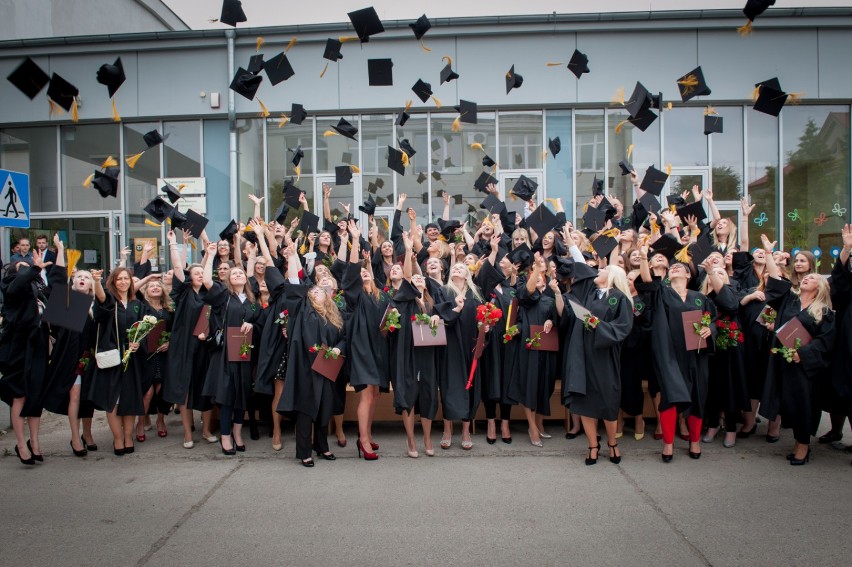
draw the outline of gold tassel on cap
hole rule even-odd
[[[108,156],[102,163],[101,165],[101,169],[105,169],[109,167],[114,167],[118,166],[118,163],[116,159],[112,156]]]
[[[752,32],[752,21],[748,20],[746,24],[737,28],[739,35],[744,37],[750,35]]]
[[[112,118],[114,122],[120,122],[121,118],[117,110],[115,99],[112,99]]]
[[[403,151],[401,155],[401,163],[402,163],[404,167],[408,167],[410,163],[410,159],[408,155],[408,154]]]
[[[288,117],[283,113],[281,113],[279,118],[277,128],[281,128],[286,125],[289,121],[289,117]]]
[[[332,130],[327,130],[323,133],[323,137],[325,138],[333,136],[337,136],[340,135],[336,132]]]
[[[262,101],[262,100],[258,98],[258,102],[261,108],[261,110],[259,114],[260,117],[266,118],[270,116],[270,113],[265,105]]]
[[[79,117],[78,104],[76,97],[75,97],[72,104],[71,111],[71,118],[72,122],[76,123],[79,121]]]
[[[691,74],[680,80],[676,82],[683,87],[683,95],[687,95],[693,92],[699,83],[698,79],[695,74]]]
[[[60,115],[64,113],[64,109],[56,103],[51,99],[48,99],[49,105],[49,116]]]
[[[297,36],[294,36],[290,41],[284,50],[284,53],[287,53],[297,42]]]
[[[671,163],[665,166],[665,171],[667,175],[671,175],[672,167]]]
[[[413,104],[413,100],[408,100],[405,105],[404,110],[406,113],[411,108]]]
[[[617,104],[624,106],[625,102],[625,89],[623,86],[618,88],[614,96],[611,100],[612,103]]]
[[[341,43],[345,43],[359,40],[359,36],[339,36],[338,41]]]
[[[322,72],[320,74],[320,78],[323,78],[325,74],[328,69],[329,65],[329,63],[326,63],[324,68]]]
[[[634,144],[630,144],[628,147],[627,152],[627,157],[628,161],[630,159],[634,149]]]
[[[433,50],[432,49],[425,45],[423,38],[422,40],[421,38],[420,43],[421,49],[425,52],[430,52]]]
[[[259,52],[260,48],[264,45],[265,42],[263,37],[258,37],[256,41],[256,52]]]
[[[713,107],[708,105],[705,109],[704,111],[704,115],[706,116],[711,115],[716,115],[717,113],[716,109]]]
[[[90,187],[91,184],[94,177],[94,173],[92,173],[82,182],[82,186],[85,187]]]
[[[683,263],[689,263],[690,257],[688,250],[688,246],[685,246],[679,250],[674,256],[677,261]]]
[[[801,92],[797,93],[788,93],[788,102],[793,105],[800,104],[801,100],[806,94],[805,92]]]
[[[548,62],[547,61],[546,66],[550,67],[554,67],[561,66],[564,64],[560,62]]]
[[[621,233],[620,229],[616,228],[612,228],[601,233],[601,237],[606,237],[613,238],[617,236]]]
[[[66,249],[66,261],[67,271],[69,275],[71,274],[82,256],[82,252],[80,250],[70,249]]]
[[[298,166],[294,166],[294,172],[296,175],[296,182],[298,182],[300,178],[301,173],[301,169],[300,165],[296,165]]]
[[[157,223],[151,220],[146,218],[144,221],[144,224],[153,227],[161,228],[163,226],[159,223]]]
[[[460,132],[461,116],[457,116],[454,120],[451,128],[452,132]]]
[[[144,151],[137,154],[131,156],[125,159],[126,162],[129,168],[133,169],[136,165],[139,160],[145,152]]]
[[[442,107],[442,103],[441,102],[436,96],[432,95],[431,97],[433,101],[434,101],[437,108],[441,108]]]
[[[482,144],[478,142],[475,142],[470,144],[470,148],[474,150],[477,150],[484,151],[484,148]]]
[[[452,66],[452,58],[449,56],[444,56],[443,58],[442,56],[442,61],[446,62],[448,65]]]
[[[388,220],[384,217],[381,218],[381,219],[384,225],[386,233],[389,229],[389,225]]]
[[[353,173],[357,174],[361,174],[361,170],[357,165],[351,164],[350,163],[350,167]],[[403,163],[405,163],[407,156],[403,151]]]
[[[752,96],[752,102],[755,103],[759,97],[760,93],[760,86],[756,86],[753,91]]]
[[[624,120],[617,124],[614,130],[616,134],[620,134],[622,130],[623,126],[629,122],[628,120]]]

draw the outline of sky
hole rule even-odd
[[[431,0],[418,4],[396,0],[316,0],[312,2],[303,0],[242,0],[242,5],[249,21],[237,27],[262,27],[266,26],[348,22],[347,12],[373,5],[382,20],[415,20],[425,11],[430,18],[500,15],[567,13],[635,12],[705,9],[742,9],[746,0],[525,0],[521,3],[517,0]],[[193,29],[222,28],[229,26],[208,21],[220,17],[222,0],[162,0]],[[775,8],[830,6],[849,7],[852,0],[777,0]]]

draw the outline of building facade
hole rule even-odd
[[[743,14],[733,11],[436,19],[421,48],[406,21],[384,22],[386,31],[366,43],[344,42],[341,61],[329,64],[322,56],[327,38],[352,35],[351,26],[341,24],[227,30],[177,31],[0,42],[0,73],[7,75],[28,55],[49,73],[57,72],[80,89],[80,121],[50,115],[43,93],[31,102],[6,80],[0,86],[0,168],[30,174],[31,230],[4,230],[3,259],[8,258],[8,242],[23,234],[62,231],[72,247],[91,251],[82,264],[113,263],[121,247],[152,237],[162,238],[162,230],[146,225],[142,207],[157,194],[161,178],[186,180],[187,203],[210,219],[209,234],[218,233],[232,217],[245,221],[253,210],[248,194],[263,196],[267,215],[281,203],[284,180],[295,175],[290,152],[298,146],[305,152],[297,185],[306,191],[310,205],[320,214],[322,183],[334,184],[334,166],[350,163],[359,166],[351,185],[333,187],[332,214],[343,214],[339,203],[359,204],[371,192],[378,203],[377,214],[389,216],[397,196],[404,192],[422,220],[442,213],[441,190],[451,195],[451,216],[475,220],[483,194],[473,188],[486,153],[497,162],[496,176],[505,195],[521,173],[539,182],[538,201],[561,198],[569,218],[578,219],[596,177],[630,209],[632,187],[617,165],[632,146],[631,161],[641,175],[648,166],[672,167],[666,192],[709,186],[725,215],[738,219],[740,197],[747,195],[757,205],[748,231],[753,246],[762,231],[785,247],[814,250],[827,257],[839,243],[840,227],[849,220],[852,167],[849,139],[852,84],[852,8],[769,10],[747,38],[736,34]],[[260,51],[269,59],[298,37],[288,56],[296,75],[275,87],[265,78],[253,102],[228,90],[233,75],[255,55],[258,36],[265,38]],[[611,102],[621,87],[629,94],[637,81],[672,103],[644,133],[624,122],[627,114],[622,105]],[[754,84],[775,77],[787,92],[803,93],[799,105],[787,104],[777,119],[751,109]],[[80,183],[108,156],[118,157],[122,167],[118,198],[103,198]],[[94,81],[98,67],[121,56],[128,79],[114,97],[122,122],[114,122],[106,88]],[[700,65],[713,93],[681,104],[676,80]],[[407,138],[417,152],[403,177],[387,168],[387,147]],[[393,86],[368,86],[367,59],[393,58]],[[168,137],[165,143],[145,153],[132,170],[121,160],[146,148],[141,136],[154,128]],[[461,99],[479,104],[478,123],[452,130]],[[565,67],[575,47],[588,56],[591,72],[578,80]],[[709,104],[724,118],[724,133],[704,136],[702,115]],[[342,117],[359,127],[358,141],[323,134]],[[310,115],[301,125],[280,123],[295,102],[303,105]],[[410,89],[419,78],[431,84],[436,97],[424,105]],[[511,65],[524,79],[522,87],[506,93],[505,76]],[[461,78],[440,85],[445,55]],[[411,118],[400,128],[395,117],[412,98]],[[563,150],[555,157],[546,152],[548,140],[559,136]],[[507,199],[508,208],[518,210],[523,202]],[[272,114],[262,118],[258,98]]]

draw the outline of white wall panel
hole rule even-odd
[[[848,30],[833,30],[819,29],[818,34],[819,57],[818,62],[819,97],[827,99],[839,98],[846,99],[852,98],[852,33]]]
[[[223,40],[221,48],[215,49],[188,50],[176,55],[173,51],[151,52],[139,52],[138,61],[139,115],[156,117],[186,114],[193,115],[220,114],[227,112],[226,94],[230,79],[227,75],[227,55],[226,46]],[[218,110],[210,110],[209,93],[217,90],[222,96],[222,107]],[[201,91],[207,93],[208,97],[203,99],[199,95]]]

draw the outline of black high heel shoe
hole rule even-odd
[[[581,432],[581,430],[576,431],[578,432],[566,432],[565,437],[566,439],[571,440],[576,439],[574,438],[578,437]]]
[[[756,433],[757,427],[757,423],[755,423],[751,430],[746,431],[746,430],[741,429],[741,430],[737,432],[737,438],[743,439],[748,438],[752,435]]]
[[[42,454],[36,454],[33,450],[31,444],[31,440],[27,440],[27,447],[28,449],[31,453],[33,459],[37,462],[44,462],[44,458]]]
[[[610,454],[609,459],[611,463],[615,464],[619,464],[621,461],[621,455],[613,455],[614,451],[612,451],[618,447],[618,443],[614,444],[616,445],[607,445],[610,449]]]
[[[589,447],[589,455],[585,460],[585,464],[588,466],[593,465],[597,463],[597,453],[595,458],[593,459],[591,458],[591,454],[592,450],[597,450],[599,453],[600,445],[599,445],[595,447]]]
[[[235,443],[234,444],[235,450],[239,452],[245,452],[246,450],[246,446],[244,445],[239,445]]]
[[[114,455],[117,456],[123,456],[125,453],[125,448],[116,448],[114,445]]]
[[[304,459],[300,460],[302,466],[309,468],[314,467],[314,462],[312,458],[306,458],[308,459]]]
[[[69,442],[69,444],[75,457],[84,457],[86,456],[88,452],[86,448],[85,449],[85,444],[83,445],[83,449],[79,451],[73,448],[73,442]]]
[[[92,452],[99,450],[97,444],[93,443],[89,444],[85,441],[85,439],[81,434],[81,441],[85,450]]]
[[[773,436],[767,433],[765,437],[766,442],[769,443],[775,443],[779,441],[780,440],[780,436]]]
[[[336,457],[332,452],[322,453],[318,451],[316,451],[317,455],[325,460],[331,461],[335,461]]]
[[[31,458],[25,460],[21,457],[20,452],[16,444],[15,447],[15,452],[18,457],[19,458],[21,463],[25,465],[35,465],[35,460],[31,453]]]
[[[661,459],[663,463],[671,463],[673,460],[673,453],[671,454],[666,454],[661,452]]]
[[[236,449],[232,446],[231,450],[226,450],[223,445],[220,436],[219,443],[223,454],[227,456],[232,456],[236,454]],[[232,443],[233,445],[233,440]]]
[[[811,451],[812,450],[808,449],[807,453],[803,459],[799,459],[795,458],[795,454],[792,454],[790,460],[789,458],[790,465],[795,466],[801,466],[809,462]]]

